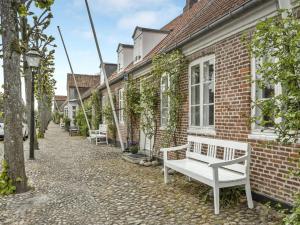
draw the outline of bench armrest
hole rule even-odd
[[[216,163],[211,163],[207,165],[210,167],[211,167],[215,168],[225,166],[234,164],[238,163],[243,162],[249,159],[249,157],[250,156],[246,155],[229,161],[220,162]]]
[[[168,152],[182,150],[186,148],[188,148],[189,145],[187,144],[185,145],[179,146],[168,148],[163,148],[159,150],[162,152]]]
[[[89,130],[90,134],[99,134],[99,130],[90,130],[90,132]]]

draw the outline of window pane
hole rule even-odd
[[[168,99],[168,95],[167,94],[163,94],[162,97],[162,101],[161,99],[162,103],[161,101],[161,107],[164,107],[162,108],[167,107],[168,107],[169,104]]]
[[[207,83],[203,85],[204,89],[203,94],[204,95],[203,98],[204,98],[203,101],[204,104],[214,103],[214,84],[213,82],[211,83]]]
[[[207,105],[203,106],[203,124],[204,128],[206,126],[213,126],[214,124],[214,105]]]
[[[163,108],[161,112],[161,125],[163,126],[167,125],[168,119],[168,108]]]
[[[199,105],[200,103],[200,85],[195,86],[191,87],[191,104],[194,105]]]
[[[206,61],[206,63],[205,61],[203,66],[204,74],[204,82],[207,81],[212,81],[214,78],[214,65],[212,61]]]
[[[200,66],[198,65],[194,66],[191,68],[191,83],[192,85],[200,83]]]
[[[192,106],[191,109],[191,125],[194,126],[200,126],[200,106]]]

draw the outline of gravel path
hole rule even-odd
[[[200,201],[199,194],[201,190],[201,185],[191,182],[187,182],[183,176],[173,175],[170,185],[164,185],[160,167],[152,168],[141,167],[122,160],[120,150],[112,147],[93,145],[81,137],[70,137],[56,125],[51,124],[45,138],[40,141],[40,150],[36,152],[36,161],[26,161],[26,170],[32,190],[23,194],[0,197],[0,224],[27,224],[31,225],[44,224],[76,224],[80,225],[89,224],[97,224],[101,225],[116,224],[190,225],[227,224],[276,224],[274,215],[262,210],[262,206],[256,203],[256,208],[252,210],[247,209],[245,201],[236,207],[228,209],[221,209],[221,215],[214,216],[212,203],[207,203]],[[28,140],[25,144],[25,157],[28,158]],[[3,145],[1,142],[0,153],[0,158],[2,157]]]

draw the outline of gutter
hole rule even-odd
[[[271,0],[249,0],[238,8],[233,11],[229,12],[229,13],[210,24],[195,33],[190,35],[190,36],[183,40],[179,42],[177,42],[172,46],[162,51],[166,53],[181,47],[184,45],[189,43],[198,38],[198,37],[207,33],[213,29],[219,27],[225,23],[230,21],[231,20],[236,18],[241,14],[256,7],[257,6],[263,4],[261,3],[265,3]],[[140,69],[140,68],[149,64],[152,62],[152,59],[149,59],[137,67],[130,70],[127,72],[134,72]]]

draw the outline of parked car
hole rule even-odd
[[[22,123],[22,128],[23,140],[25,141],[28,137],[29,133],[28,131],[28,127],[26,123]],[[3,141],[4,137],[4,124],[3,120],[0,120],[0,139],[2,139]]]
[[[29,134],[28,125],[26,123],[22,123],[22,127],[23,139],[24,141],[28,138]]]

